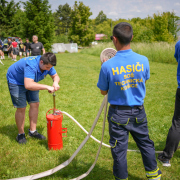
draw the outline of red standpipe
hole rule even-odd
[[[55,113],[52,114],[48,114],[49,111],[52,110],[54,111],[54,109],[49,109],[46,114],[47,124],[47,132],[48,142],[48,146],[49,150],[59,150],[63,148],[63,142],[62,137],[67,137],[67,128],[62,128],[62,124],[63,116],[61,112],[59,110],[55,110]],[[66,135],[64,136],[61,134],[66,133]]]

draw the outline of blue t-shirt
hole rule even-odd
[[[136,105],[139,106],[143,104],[145,96],[146,91],[145,86],[145,81],[149,79],[150,77],[149,63],[147,58],[134,52],[130,49],[128,50],[118,51],[115,56],[107,61],[102,65],[97,86],[100,90],[107,91],[108,89],[108,102],[113,105],[117,105],[130,106],[132,107]]]
[[[177,63],[178,61],[177,72],[177,76],[178,88],[180,88],[180,41],[178,41],[175,46],[175,51],[174,58],[175,56]]]
[[[34,80],[36,82],[38,82],[44,79],[48,73],[51,77],[52,76],[56,74],[56,71],[53,66],[48,72],[48,70],[44,70],[42,73],[39,66],[40,58],[42,56],[32,56],[30,57],[26,57],[21,59],[15,63],[10,66],[7,72],[7,79],[9,83],[20,85],[24,85],[24,78],[30,78]]]

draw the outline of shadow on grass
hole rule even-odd
[[[166,141],[165,140],[163,141],[158,142],[158,145],[155,145],[155,151],[164,151],[162,150],[166,147],[165,146]],[[138,150],[139,152],[139,149],[136,144],[135,142],[128,142],[128,149],[133,150]]]
[[[82,162],[77,162],[76,157],[69,165],[53,174],[49,176],[42,178],[47,180],[49,179],[53,179],[68,180],[73,179],[80,176],[81,175],[87,172],[89,168],[90,168],[92,164],[91,163],[87,163],[80,161]],[[105,167],[100,167],[97,163],[94,168],[91,172],[87,177],[83,178],[85,180],[114,180],[114,178],[112,170],[109,170]],[[130,180],[143,180],[147,178],[143,178],[143,179],[130,174],[129,173],[128,178]],[[71,157],[66,157],[67,159],[65,160],[67,160]],[[62,164],[62,157],[60,161]],[[64,160],[66,159],[64,158],[63,158]]]
[[[12,140],[15,140],[16,142],[16,139],[18,132],[16,124],[12,124],[14,125],[9,125],[0,127],[0,134],[7,136]],[[30,126],[25,126],[24,129],[26,136],[28,135],[29,129],[28,131],[29,127]],[[44,128],[40,126],[37,126],[37,129],[39,133],[43,133],[42,132]]]

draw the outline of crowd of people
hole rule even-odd
[[[44,55],[45,51],[45,50],[42,43],[40,42],[38,42],[38,36],[34,35],[32,37],[32,43],[30,43],[28,38],[26,38],[26,42],[23,42],[21,38],[19,38],[19,43],[15,41],[15,38],[10,38],[9,36],[8,41],[7,49],[8,51],[8,58],[12,58],[13,61],[17,61],[17,56],[19,55],[21,60],[22,56],[26,57],[33,56],[41,55],[41,51],[42,51]],[[1,38],[0,41],[0,53],[1,59],[5,59],[3,49],[3,44]]]

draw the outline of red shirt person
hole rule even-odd
[[[11,45],[13,48],[13,59],[11,60],[16,61],[17,61],[16,58],[18,54],[18,47],[17,49],[18,44],[15,40],[14,38],[13,41]]]

